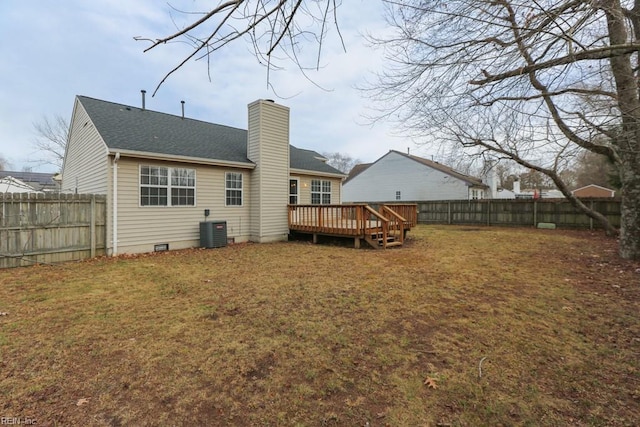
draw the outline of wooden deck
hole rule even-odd
[[[355,248],[359,248],[362,238],[374,248],[385,248],[402,245],[406,236],[407,231],[417,224],[417,204],[385,204],[380,206],[378,211],[365,204],[350,204],[346,205],[288,205],[289,229],[296,232],[312,234],[315,243],[318,235],[349,237],[354,238]]]

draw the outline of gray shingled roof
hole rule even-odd
[[[202,121],[110,102],[83,96],[77,96],[79,101],[87,112],[107,146],[111,150],[127,150],[145,153],[182,156],[205,159],[253,164],[247,157],[247,130]],[[323,157],[314,151],[299,149],[290,145],[290,168],[341,175],[340,171],[328,165],[316,157]]]
[[[290,167],[295,169],[306,170],[317,172],[322,172],[332,174],[337,174],[344,175],[342,172],[327,164],[321,159],[325,159],[325,157],[315,151],[298,148],[290,145]]]

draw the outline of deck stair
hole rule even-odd
[[[381,232],[373,233],[370,237],[370,239],[365,239],[372,247],[377,248],[381,248],[385,246],[384,244],[385,238],[383,232],[379,231]],[[397,241],[395,236],[389,234],[386,238],[386,248],[397,246],[403,246],[403,241]]]
[[[355,247],[360,247],[361,240],[365,241],[372,247],[378,249],[384,249],[403,245],[407,232],[417,224],[417,204],[381,204],[377,210],[366,204],[354,204],[352,205],[289,205],[289,229],[296,232],[312,234],[315,244],[318,235],[349,237],[354,238]]]

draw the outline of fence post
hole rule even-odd
[[[95,195],[91,195],[90,214],[90,257],[93,258],[96,256],[96,199]]]
[[[533,203],[533,223],[534,229],[537,225],[537,202],[534,198]]]
[[[447,221],[448,219],[448,224],[451,225],[452,223],[451,205],[451,203],[452,202],[448,201],[448,216]]]
[[[490,216],[491,214],[491,202],[490,198],[487,202],[487,225],[490,226],[491,224]]]

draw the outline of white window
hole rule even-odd
[[[290,185],[289,204],[295,205],[293,204],[298,204],[298,194],[299,180],[291,177],[290,181]]]
[[[242,173],[237,173],[227,172],[225,178],[225,202],[226,206],[242,206],[243,202],[243,177]]]
[[[331,181],[325,180],[311,180],[311,204],[331,204]]]
[[[195,169],[161,167],[146,165],[140,165],[140,206],[195,206]]]
[[[401,200],[401,191],[396,191],[395,198],[397,200]]]
[[[195,206],[195,170],[182,168],[171,168],[171,206]]]
[[[475,199],[483,199],[483,197],[484,191],[480,189],[472,189],[471,192],[471,199],[477,200]]]

